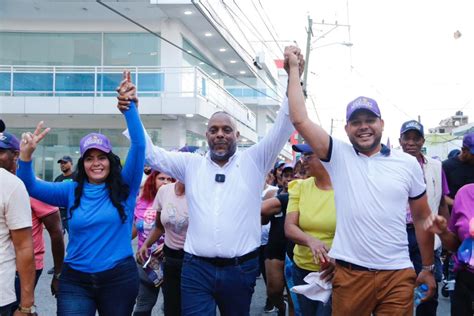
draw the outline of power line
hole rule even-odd
[[[252,22],[240,7],[235,0],[233,0],[233,2],[237,9],[241,12],[242,16],[246,19],[253,30],[253,31],[248,27],[247,28],[252,31],[253,33],[265,47],[270,51],[276,56],[278,56],[266,43],[263,36]],[[226,6],[226,8],[230,9],[230,6]],[[224,0],[221,1],[225,4]],[[251,42],[250,45],[252,45]]]
[[[96,2],[113,12],[139,27],[145,30],[151,34],[159,38],[170,45],[195,58],[200,61],[219,72],[219,73],[229,77],[258,93],[271,99],[279,103],[281,100],[276,99],[262,91],[255,88],[234,76],[218,68],[201,57],[189,52],[181,47],[165,38],[143,25],[125,15],[104,3],[100,0],[96,0]]]
[[[217,23],[229,36],[233,38],[237,45],[250,56],[251,60],[255,58],[250,54],[248,52],[235,38],[223,24]],[[275,88],[270,84],[266,82],[266,81],[258,72],[254,72],[255,75],[271,90],[276,94],[279,95],[280,91],[275,90]],[[217,22],[217,19],[211,14],[210,9],[205,6],[201,1],[199,1],[200,5],[206,10],[214,21]],[[193,3],[198,10],[200,9],[197,5],[195,0],[192,0]],[[208,21],[212,25],[211,21],[203,14]],[[277,84],[279,84],[279,80],[276,80]],[[280,84],[284,89],[286,87],[284,87]],[[281,103],[281,100],[277,101]],[[276,99],[269,97],[274,100]]]
[[[277,45],[277,46],[282,54],[284,53],[280,46],[278,44],[276,39],[273,34],[273,33],[269,28],[257,7],[256,6],[253,0],[251,0],[251,2],[257,13],[261,19],[267,30]],[[263,8],[262,6],[262,10],[264,10]]]

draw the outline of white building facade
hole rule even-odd
[[[236,119],[241,136],[240,146],[248,146],[258,141],[272,124],[282,96],[277,89],[278,73],[273,60],[266,60],[264,50],[253,59],[218,26],[215,19],[202,5],[186,1],[128,0],[103,1],[104,6],[95,1],[7,0],[0,3],[0,115],[7,125],[8,130],[18,135],[25,130],[30,130],[42,119],[52,130],[37,152],[35,166],[38,175],[50,181],[60,173],[56,161],[64,155],[79,158],[78,146],[80,138],[90,132],[102,132],[110,138],[117,154],[124,158],[128,147],[128,142],[121,134],[125,122],[116,108],[115,90],[120,81],[124,68],[132,71],[132,79],[138,88],[140,100],[139,109],[144,125],[156,144],[169,149],[178,148],[186,144],[206,148],[205,132],[207,119],[216,111],[223,110],[229,113]],[[288,145],[282,154],[289,158],[291,153]],[[260,61],[259,68],[254,65],[255,58]],[[145,26],[146,30],[132,22]]]

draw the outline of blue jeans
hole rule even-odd
[[[136,265],[133,257],[129,257],[122,260],[113,268],[102,272],[94,273],[87,273],[78,271],[73,269],[66,263],[63,264],[62,271],[59,282],[59,289],[57,299],[57,316],[94,316],[97,310],[100,315],[130,316],[132,312],[135,301],[138,291],[138,284],[139,282]]]
[[[183,260],[181,291],[181,297],[182,315],[186,316],[190,315],[205,316],[216,315],[216,304],[222,316],[230,316],[228,315],[242,316],[249,315],[250,305],[252,296],[256,282],[256,278],[259,273],[259,268],[258,257],[246,261],[239,265],[220,266],[216,266],[209,262],[187,253],[186,253]]]
[[[419,304],[416,309],[416,316],[424,316],[431,315],[436,316],[436,312],[438,304],[438,287],[437,283],[441,281],[442,277],[442,264],[440,258],[441,252],[441,248],[434,251],[434,256],[435,272],[434,274],[436,282],[436,289],[435,293],[433,297],[430,301],[424,302]],[[410,259],[414,266],[415,271],[418,276],[422,268],[422,260],[419,248],[417,243],[415,230],[412,224],[407,227],[407,234],[409,245],[409,249]]]
[[[330,316],[332,312],[331,303],[331,299],[325,304],[320,301],[315,301],[310,299],[305,296],[300,294],[296,294],[300,309],[301,315],[306,316]],[[301,285],[308,284],[303,280],[309,273],[314,272],[299,268],[295,263],[293,266],[293,279],[295,285]]]
[[[287,287],[290,291],[290,296],[293,304],[294,314],[296,316],[300,316],[302,315],[298,300],[297,299],[297,294],[291,291],[291,288],[295,285],[293,271],[293,266],[295,266],[295,264],[286,253],[285,258],[285,268],[284,272],[285,280]]]

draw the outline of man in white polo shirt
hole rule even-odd
[[[413,292],[416,278],[417,284],[424,283],[428,285],[427,298],[433,296],[435,285],[433,274],[433,234],[422,229],[424,221],[431,213],[427,201],[422,171],[415,158],[401,151],[392,151],[380,143],[384,125],[377,103],[373,100],[362,96],[349,103],[347,108],[345,129],[351,144],[330,137],[324,130],[309,119],[305,107],[303,95],[299,86],[297,71],[299,65],[297,56],[288,52],[285,56],[290,66],[288,93],[291,119],[295,127],[322,161],[329,173],[334,187],[337,213],[337,223],[335,237],[329,255],[337,261],[333,285],[333,296],[332,301],[333,315],[411,315],[413,311]],[[409,201],[423,263],[422,270],[417,278],[409,257],[406,227],[406,205]]]

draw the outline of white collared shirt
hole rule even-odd
[[[331,258],[342,260],[368,268],[384,270],[393,270],[413,267],[409,257],[406,227],[406,205],[409,199],[421,196],[426,190],[422,171],[416,159],[412,156],[401,151],[392,150],[388,156],[380,152],[369,157],[361,153],[357,153],[351,145],[333,138],[329,162],[322,162],[331,178],[335,194],[336,212],[336,228],[335,237],[329,254]]]
[[[285,97],[280,111],[272,128],[260,142],[241,152],[236,152],[222,168],[212,161],[209,152],[203,157],[197,154],[176,152],[169,152],[152,144],[150,138],[146,135],[147,141],[146,160],[151,167],[170,175],[185,183],[187,200],[189,209],[189,221],[184,250],[197,256],[231,258],[243,255],[252,251],[259,247],[261,242],[261,194],[267,172],[271,169],[275,160],[290,136],[294,129],[289,118],[288,102]],[[225,182],[216,182],[215,177],[217,173],[225,176]]]

